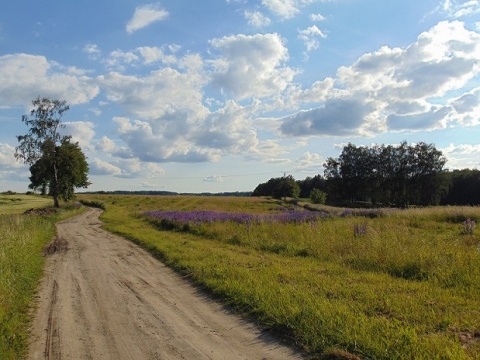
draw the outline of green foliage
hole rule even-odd
[[[298,198],[300,191],[300,187],[292,176],[288,176],[280,179],[280,180],[273,190],[272,195],[275,198],[280,199],[288,197]]]
[[[381,359],[471,359],[480,357],[479,328],[480,271],[479,238],[475,235],[463,235],[464,220],[480,221],[480,208],[458,207],[385,211],[380,217],[359,219],[361,212],[346,216],[330,216],[313,223],[296,224],[264,223],[245,225],[228,222],[192,226],[184,232],[158,230],[138,214],[148,210],[215,210],[239,212],[278,212],[277,202],[256,198],[236,200],[193,197],[109,197],[81,195],[82,199],[112,204],[102,216],[109,229],[121,234],[146,247],[166,263],[203,286],[235,308],[256,317],[265,327],[277,330],[314,357],[334,353],[355,354],[362,358]],[[351,230],[360,224],[366,229],[359,237]]]
[[[310,197],[311,201],[315,204],[325,204],[327,198],[327,194],[324,192],[316,188],[314,188],[310,193]]]
[[[441,201],[442,204],[455,205],[473,205],[480,204],[480,170],[474,169],[464,169],[462,170],[457,170],[444,174],[445,180],[449,185],[449,187]]]
[[[280,199],[288,197],[298,198],[300,196],[301,190],[299,183],[290,175],[285,177],[277,178],[271,178],[267,183],[259,184],[253,192],[252,195],[255,196],[271,196],[275,198]]]
[[[59,207],[59,196],[67,201],[73,199],[74,187],[86,187],[90,184],[87,177],[89,168],[85,156],[77,143],[70,143],[71,136],[61,136],[60,131],[64,126],[61,122],[61,117],[69,108],[65,101],[38,98],[32,102],[34,107],[29,116],[25,115],[21,119],[29,128],[28,134],[16,136],[20,146],[16,148],[15,157],[30,165],[31,180],[30,189],[41,189],[42,194],[48,194],[54,197],[54,207]]]
[[[389,146],[358,147],[349,143],[343,150],[338,159],[328,158],[324,165],[329,191],[339,198],[353,202],[369,200],[374,204],[379,203],[387,205],[393,204],[405,208],[408,204],[425,205],[438,205],[444,188],[442,173],[446,160],[441,151],[437,150],[434,145],[421,142],[415,145],[408,145],[403,141],[398,147]]]

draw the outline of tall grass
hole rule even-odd
[[[315,358],[331,353],[351,353],[367,359],[465,359],[480,358],[480,239],[477,233],[464,233],[464,222],[467,218],[479,223],[480,209],[471,207],[419,209],[383,213],[375,217],[359,217],[348,211],[341,216],[322,217],[318,220],[303,223],[261,222],[246,224],[228,221],[163,228],[160,222],[140,216],[144,210],[175,210],[224,209],[248,212],[248,201],[252,201],[253,212],[278,212],[279,204],[256,200],[225,200],[224,206],[220,200],[182,198],[94,198],[109,204],[103,218],[109,228],[145,246],[167,263],[206,288],[232,306],[254,317],[266,327],[275,330]]]
[[[53,239],[55,232],[55,222],[69,216],[76,214],[79,210],[71,209],[67,212],[64,211],[55,215],[45,216],[16,214],[16,209],[12,209],[13,213],[0,215],[0,360],[14,360],[21,359],[25,356],[28,345],[28,328],[32,315],[31,309],[35,292],[42,275],[44,263],[43,249],[48,242]]]

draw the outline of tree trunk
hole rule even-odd
[[[54,201],[54,206],[55,208],[59,208],[60,207],[59,202],[58,180],[58,172],[57,165],[54,161],[54,180],[52,186],[52,194]]]

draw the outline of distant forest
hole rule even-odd
[[[244,192],[226,192],[212,193],[208,192],[196,193],[182,193],[167,191],[143,190],[137,191],[117,190],[112,191],[106,191],[84,192],[81,193],[85,194],[104,194],[127,195],[157,195],[170,196],[181,195],[204,196],[225,196],[244,197],[248,197],[252,195],[252,191]]]
[[[308,198],[314,188],[326,193],[328,203],[335,204],[344,203],[353,205],[390,206],[399,207],[441,205],[480,205],[480,171],[467,169],[449,171],[444,169],[446,158],[432,144],[420,143],[412,146],[403,141],[399,146],[386,145],[377,145],[370,147],[347,144],[338,158],[328,158],[324,165],[324,176],[318,175],[301,180],[296,180],[290,176],[270,179],[267,183],[259,184],[253,192],[253,196],[293,197]]]

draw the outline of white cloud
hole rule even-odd
[[[180,111],[189,117],[200,117],[207,113],[202,103],[203,94],[202,87],[207,81],[203,74],[203,61],[198,55],[190,54],[178,61],[179,70],[169,67],[165,67],[159,70],[153,71],[144,76],[123,75],[115,71],[97,78],[99,82],[105,90],[108,99],[125,107],[128,112],[136,117],[143,119],[154,119]]]
[[[296,5],[296,0],[262,0],[262,4],[275,14],[283,18],[290,18],[296,15],[299,11]]]
[[[221,176],[216,175],[212,175],[202,179],[203,182],[218,183],[225,181],[223,180],[225,179]]]
[[[266,7],[269,11],[273,13],[282,19],[289,19],[300,13],[302,7],[315,2],[319,0],[262,0],[262,5]]]
[[[0,143],[0,170],[7,170],[5,169],[11,170],[21,168],[24,166],[22,162],[21,161],[17,161],[14,155],[15,153],[15,148],[12,146],[8,144],[4,143]]]
[[[322,157],[320,154],[309,152],[311,151],[307,151],[302,154],[302,156],[296,161],[295,162],[295,171],[320,171],[320,166],[322,163]]]
[[[121,50],[114,50],[108,55],[110,56],[103,61],[109,69],[116,69],[120,71],[124,71],[126,65],[134,65],[138,62],[139,58],[134,52],[128,51],[130,52],[125,52]]]
[[[265,27],[270,25],[271,24],[271,20],[267,17],[261,13],[257,11],[252,12],[250,11],[246,11],[245,10],[244,15],[250,25],[256,27]]]
[[[444,148],[438,149],[448,158],[447,166],[450,170],[457,169],[463,169],[467,168],[474,169],[480,169],[480,145],[476,144],[475,145],[467,144],[452,144]]]
[[[282,38],[277,34],[259,34],[251,36],[241,34],[212,40],[211,45],[222,54],[221,58],[211,61],[213,68],[212,83],[239,99],[245,99],[251,97],[264,97],[276,94],[284,90],[293,79],[297,72],[284,64],[288,59],[288,51],[283,42]]]
[[[102,175],[119,176],[122,174],[122,170],[118,167],[100,159],[96,158],[89,162],[90,172],[93,175]]]
[[[89,148],[92,140],[95,134],[94,128],[95,124],[91,122],[81,121],[77,121],[75,122],[64,122],[65,127],[64,133],[72,136],[72,142],[78,142],[82,148]]]
[[[39,56],[24,54],[12,54],[8,55],[0,56],[0,106],[16,106],[21,105],[29,108],[32,100],[36,98],[41,94],[42,96],[57,99],[64,99],[71,105],[85,103],[96,97],[99,92],[99,88],[93,79],[84,75],[85,71],[74,68],[65,68],[54,62],[50,62],[43,56]]]
[[[480,34],[466,29],[463,23],[457,21],[449,22],[443,21],[418,36],[417,41],[404,48],[392,48],[385,46],[374,52],[363,55],[352,65],[339,68],[336,77],[315,83],[308,89],[294,94],[296,100],[302,102],[313,102],[318,97],[319,107],[306,111],[302,111],[282,119],[281,129],[284,134],[302,136],[309,134],[349,135],[354,134],[369,134],[392,130],[423,130],[447,127],[454,124],[473,125],[478,124],[478,116],[473,115],[478,109],[478,92],[474,91],[458,96],[462,89],[480,73],[478,62],[480,58]]]
[[[477,0],[443,0],[438,10],[443,12],[447,14],[451,18],[455,19],[473,15],[480,13],[480,2]]]
[[[327,100],[323,106],[309,110],[300,111],[295,114],[282,119],[281,130],[283,134],[295,136],[326,135],[342,136],[358,134],[358,131],[365,121],[366,116],[373,110],[371,103],[365,103],[362,99],[333,99]]]
[[[318,13],[319,14],[313,14],[313,13],[309,15],[309,17],[311,21],[315,21],[317,22],[326,20],[326,19],[322,14]]]
[[[102,138],[95,143],[95,148],[97,151],[101,151],[106,153],[110,153],[110,154],[114,152],[116,148],[115,142],[106,136],[102,136]]]
[[[122,178],[158,178],[166,174],[163,168],[156,164],[130,159],[117,159],[110,162],[97,158],[90,162],[90,173],[93,175],[103,176],[104,175]]]
[[[149,64],[159,62],[166,64],[173,64],[177,62],[177,58],[173,55],[169,55],[164,53],[163,49],[158,47],[140,47],[136,49],[140,53],[144,60],[144,64]],[[178,51],[174,45],[168,47],[172,53]]]
[[[162,9],[158,3],[155,3],[137,7],[131,20],[127,23],[126,30],[128,33],[132,33],[149,25],[155,22],[163,20],[167,18],[169,14],[166,10]]]
[[[318,48],[319,47],[319,43],[318,38],[325,38],[328,36],[323,32],[315,25],[313,25],[303,30],[299,30],[299,34],[298,37],[304,42],[306,49],[307,53]]]
[[[449,101],[449,105],[451,105],[455,111],[455,116],[453,120],[459,124],[457,125],[469,126],[473,126],[480,125],[480,118],[478,114],[480,114],[480,87],[470,91],[460,95],[460,96]]]
[[[183,162],[193,162],[216,161],[222,156],[230,154],[242,154],[255,152],[258,141],[256,133],[247,118],[248,112],[233,101],[228,101],[224,107],[203,117],[187,116],[185,112],[180,111],[168,113],[161,117],[147,121],[133,120],[126,118],[114,118],[119,136],[129,148],[125,150],[115,149],[114,154],[121,157],[131,157],[150,162],[166,162],[170,161]]]
[[[88,54],[90,58],[95,60],[99,58],[101,54],[101,52],[100,50],[96,44],[89,43],[84,46],[83,51]]]

